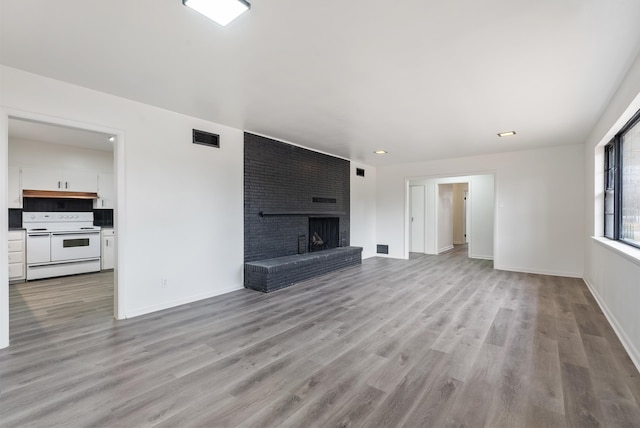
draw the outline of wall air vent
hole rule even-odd
[[[199,130],[193,129],[193,143],[196,144],[203,145],[211,147],[219,148],[220,146],[219,135]]]
[[[365,177],[365,170],[362,168],[356,168],[356,175],[358,176]]]
[[[313,197],[312,200],[313,203],[337,203],[337,199],[335,198],[327,198],[317,197]]]
[[[388,245],[384,245],[378,244],[377,247],[377,253],[380,254],[389,254],[389,250]]]

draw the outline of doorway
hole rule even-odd
[[[22,215],[22,185],[18,184],[18,199],[12,192],[16,178],[14,173],[18,170],[18,180],[22,179],[20,167],[24,164],[31,168],[39,166],[37,159],[54,169],[77,169],[91,169],[89,165],[85,164],[79,153],[105,151],[104,157],[110,168],[101,168],[102,177],[97,177],[113,191],[110,200],[97,200],[93,207],[102,211],[102,221],[110,216],[112,229],[117,227],[116,201],[119,194],[116,189],[123,185],[122,178],[118,179],[118,164],[123,165],[122,145],[124,138],[122,131],[36,114],[3,110],[4,122],[1,127],[0,146],[4,146],[6,155],[0,161],[7,166],[5,176],[10,188],[6,197],[9,209],[8,220],[15,220]],[[0,284],[0,310],[3,314],[0,324],[0,348],[9,346],[9,281],[6,276]],[[123,307],[118,294],[117,241],[110,240],[114,251],[114,268],[110,275],[111,311],[115,318],[119,318],[119,308]],[[43,159],[43,153],[38,153],[36,145],[52,144],[56,141],[50,141],[55,135],[63,136],[65,149],[58,150],[52,146],[45,151],[44,156],[50,159]],[[72,153],[62,166],[57,160],[65,153]],[[91,146],[98,140],[92,140],[90,136],[97,137],[102,147]],[[20,140],[32,142],[21,146]],[[111,208],[111,216],[103,215]],[[56,155],[58,159],[53,159],[52,153]],[[24,262],[26,268],[26,252]]]
[[[468,257],[489,260],[493,260],[495,208],[495,175],[491,173],[477,175],[445,177],[431,177],[407,179],[406,184],[407,199],[405,223],[406,225],[405,258],[409,258],[409,253],[413,250],[412,233],[412,203],[414,187],[424,186],[425,204],[424,229],[424,253],[435,255],[452,249],[456,245],[466,245]]]

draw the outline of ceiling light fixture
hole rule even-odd
[[[508,131],[504,132],[501,132],[497,134],[499,137],[503,137],[516,135],[516,132],[514,131]]]
[[[387,151],[383,150],[377,150],[373,152],[376,154],[387,154]]]
[[[110,136],[108,139],[109,142],[113,142],[115,141],[115,137],[114,136]]]
[[[225,26],[243,13],[250,9],[250,4],[244,0],[182,0],[184,5],[190,7],[196,11],[216,22],[221,25]]]

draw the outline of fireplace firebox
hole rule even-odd
[[[311,217],[309,220],[309,252],[313,252],[331,249],[339,246],[340,239],[339,228],[339,217]]]

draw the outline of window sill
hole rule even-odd
[[[620,242],[601,237],[592,237],[592,240],[604,247],[611,250],[616,253],[620,255],[626,259],[640,266],[640,249],[634,247]]]

